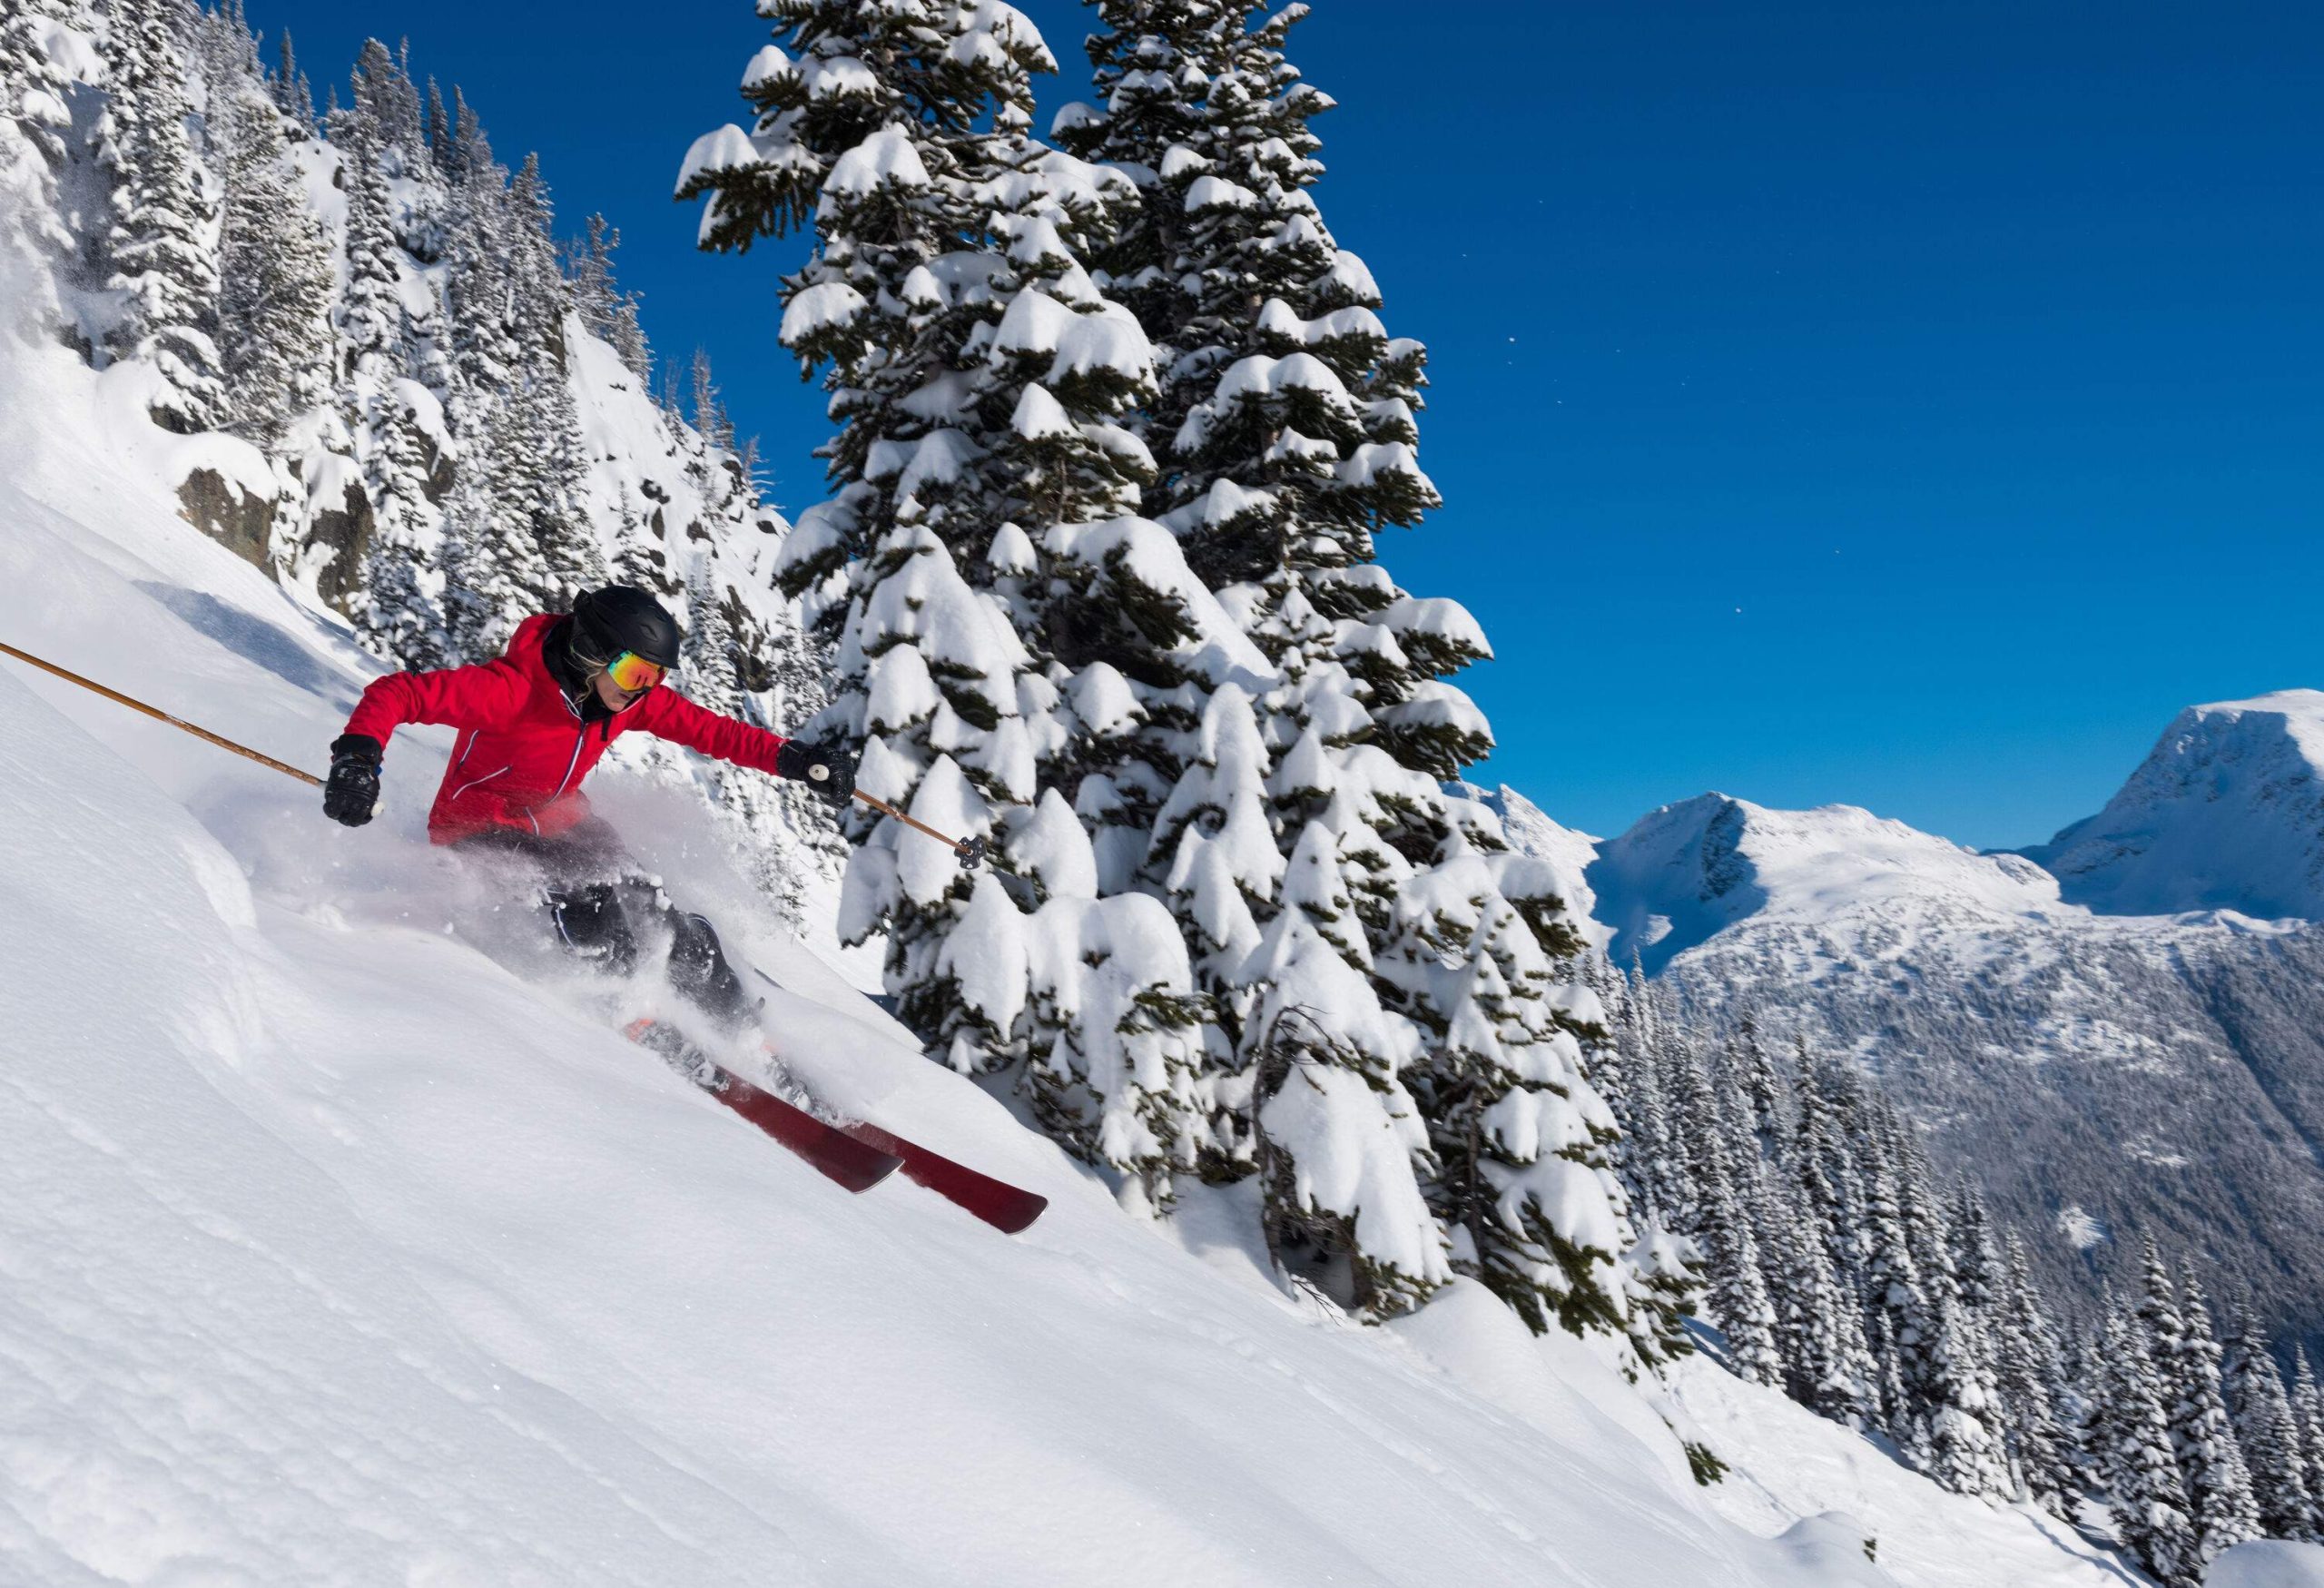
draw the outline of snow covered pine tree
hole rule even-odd
[[[680,194],[713,193],[701,227],[705,246],[736,248],[812,223],[816,255],[786,282],[783,341],[807,364],[824,363],[841,434],[824,449],[834,497],[803,514],[784,552],[785,587],[811,597],[837,647],[838,680],[825,725],[865,742],[862,786],[933,826],[992,839],[1005,865],[1036,880],[1041,904],[1028,920],[989,878],[971,883],[942,850],[872,822],[848,864],[842,930],[852,940],[885,930],[888,982],[906,1020],[963,1070],[1017,1064],[1047,1125],[1074,1149],[1128,1172],[1137,1197],[1159,1208],[1196,1154],[1197,1014],[1186,953],[1166,910],[1142,894],[1097,898],[1090,842],[1056,792],[1035,798],[1042,764],[1070,743],[1069,669],[1039,655],[1017,626],[1028,584],[1049,570],[1069,583],[1106,557],[1100,531],[1147,470],[1142,449],[1110,418],[1150,388],[1150,353],[1134,321],[1092,290],[1073,250],[1136,195],[1128,183],[1027,138],[1030,73],[1054,67],[1032,26],[1007,6],[928,1],[867,13],[852,5],[783,0],[769,8],[797,59],[771,44],[750,64],[744,91],[760,113],[753,133],[730,126],[698,140],[681,175]],[[1166,597],[1195,584],[1167,570],[1150,587],[1170,633],[1192,627]]]
[[[1350,1253],[1372,1311],[1408,1307],[1456,1270],[1481,1277],[1535,1325],[1619,1329],[1643,1289],[1616,1267],[1632,1236],[1610,1168],[1613,1119],[1589,1086],[1581,1042],[1602,1028],[1594,996],[1561,984],[1580,948],[1544,868],[1510,854],[1492,813],[1440,785],[1492,744],[1482,715],[1443,676],[1490,653],[1482,632],[1455,603],[1407,597],[1374,560],[1376,528],[1414,523],[1438,498],[1415,458],[1423,350],[1385,333],[1371,274],[1325,229],[1309,190],[1322,172],[1309,120],[1332,105],[1285,54],[1304,5],[1255,19],[1247,6],[1100,4],[1107,29],[1089,41],[1100,104],[1068,106],[1054,125],[1060,143],[1132,174],[1145,200],[1136,222],[1098,260],[1099,286],[1132,305],[1160,350],[1162,380],[1145,423],[1159,468],[1146,503],[1275,673],[1248,705],[1260,754],[1219,764],[1202,750],[1235,740],[1210,719],[1246,708],[1213,696],[1199,746],[1156,815],[1144,880],[1171,895],[1205,965],[1236,1085],[1255,1097],[1248,1130],[1267,1142],[1270,1224],[1317,1249]],[[1271,833],[1281,862],[1256,863],[1250,840]],[[1398,1194],[1405,1174],[1423,1189],[1423,1210]],[[1661,1331],[1643,1326],[1633,1336],[1649,1356]]]
[[[74,239],[58,216],[58,173],[68,162],[73,128],[67,99],[71,81],[50,56],[49,37],[53,26],[87,25],[80,0],[53,0],[47,5],[23,0],[0,10],[0,246],[8,250],[12,281],[21,292],[39,294],[34,304],[39,321],[52,320],[58,311],[51,273],[73,251]]]
[[[1126,1171],[1136,1199],[1165,1208],[1178,1174],[1263,1172],[1270,1237],[1336,1269],[1342,1298],[1376,1316],[1412,1307],[1465,1267],[1538,1324],[1624,1327],[1633,1293],[1617,1262],[1631,1238],[1609,1159],[1613,1120],[1588,1087],[1580,1040],[1598,1029],[1594,999],[1557,987],[1549,970],[1578,948],[1542,869],[1509,853],[1492,814],[1437,784],[1491,743],[1480,715],[1439,676],[1487,651],[1466,613],[1403,595],[1372,561],[1371,525],[1411,522],[1435,497],[1412,458],[1422,350],[1380,330],[1371,279],[1315,217],[1306,117],[1327,104],[1282,58],[1294,11],[1246,31],[1244,13],[1172,6],[1124,50],[1185,61],[1187,146],[1151,155],[1079,136],[1102,116],[1067,113],[1079,162],[1025,137],[1029,74],[1052,67],[1030,25],[1003,5],[929,2],[885,9],[775,0],[780,35],[744,75],[756,122],[697,140],[678,191],[711,194],[701,239],[728,250],[812,223],[819,250],[785,284],[784,344],[827,372],[841,435],[826,448],[835,497],[801,518],[785,582],[821,602],[842,663],[832,722],[867,736],[866,787],[950,830],[990,834],[1041,893],[1029,920],[989,883],[973,887],[875,824],[849,869],[850,932],[888,931],[890,986],[921,1034],[960,1066],[1018,1065],[1042,1121],[1077,1151]],[[1199,330],[1122,263],[1167,232],[1200,186]]]
[[[220,411],[219,359],[214,336],[218,281],[214,234],[215,198],[197,161],[189,128],[184,67],[173,37],[175,7],[162,0],[120,0],[104,36],[110,91],[98,133],[101,155],[113,171],[113,226],[104,244],[113,289],[123,300],[110,343],[117,357],[145,360],[157,377],[146,404],[156,423],[188,434],[213,427]]]

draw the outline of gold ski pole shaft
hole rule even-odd
[[[859,789],[853,792],[853,797],[873,809],[898,821],[906,826],[958,851],[965,841],[953,839],[887,803]]]
[[[895,819],[909,828],[950,847],[960,864],[971,868],[982,863],[999,875],[1013,879],[1029,891],[1031,885],[1028,880],[992,861],[986,840],[980,837],[955,839],[908,814],[891,804],[860,790],[855,790],[853,797],[873,810]]]
[[[294,766],[277,760],[1,641],[0,652],[202,739],[314,786],[321,786],[323,780]]]

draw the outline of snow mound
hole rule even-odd
[[[1875,1534],[1844,1512],[1828,1512],[1797,1522],[1778,1540],[1801,1565],[1814,1573],[1820,1583],[1860,1584],[1864,1588],[1889,1588],[1896,1580],[1876,1567],[1877,1537]]]
[[[2024,853],[2058,875],[2065,898],[2103,913],[2137,915],[2230,909],[2253,917],[2324,919],[2324,691],[2293,688],[2245,700],[2193,706],[2182,712],[2104,810]]]

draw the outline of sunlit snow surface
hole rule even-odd
[[[1832,1425],[1787,1400],[1772,1399],[1699,1357],[1680,1366],[1674,1397],[1722,1457],[1738,1462],[1738,1470],[1709,1493],[1720,1513],[1758,1532],[1771,1529],[1804,1514],[1832,1513],[1874,1540],[1876,1563],[1898,1583],[1983,1584],[1992,1588],[2050,1588],[2059,1584],[2105,1582],[2125,1588],[2145,1582],[2053,1517],[2022,1510],[1963,1504],[1898,1466],[1868,1439],[1836,1437]],[[2035,1532],[2051,1546],[2047,1553],[2027,1550],[2028,1532]]]
[[[1252,1210],[1236,1193],[1196,1195],[1174,1226],[1146,1224],[984,1093],[918,1054],[824,957],[767,925],[694,806],[665,788],[608,780],[600,804],[740,953],[779,975],[767,1030],[816,1090],[1052,1198],[1046,1218],[1011,1240],[901,1180],[852,1198],[685,1086],[606,1028],[615,1009],[546,966],[519,976],[522,922],[493,921],[489,892],[419,833],[447,735],[398,735],[381,820],[353,833],[322,821],[312,791],[47,678],[0,662],[0,878],[11,945],[0,1000],[0,1583],[90,1583],[1627,1584],[2117,1582],[2019,1513],[1943,1496],[1838,1431],[1699,1365],[1678,1407],[1738,1471],[1705,1492],[1655,1410],[1579,1342],[1532,1339],[1498,1303],[1466,1286],[1403,1324],[1363,1330],[1275,1287],[1251,1249]],[[46,355],[0,397],[0,636],[317,770],[369,664],[261,577],[175,519],[147,429],[63,355]],[[1877,1569],[1842,1547],[1858,1524],[1885,1541]],[[1956,1562],[1934,1542],[1955,1531],[1978,1546]]]
[[[2206,1588],[2324,1588],[2324,1546],[2290,1541],[2251,1541],[2230,1548],[2214,1562],[2205,1578]]]

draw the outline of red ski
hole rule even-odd
[[[879,1183],[903,1162],[903,1155],[842,1132],[780,1098],[731,1073],[693,1047],[674,1027],[646,1017],[624,1027],[624,1035],[664,1058],[690,1080],[846,1189],[858,1194]]]
[[[905,1178],[940,1195],[1004,1233],[1014,1234],[1031,1225],[1047,1208],[1047,1198],[983,1174],[869,1123],[842,1121],[833,1127],[856,1141],[900,1159]]]
[[[1004,1233],[1015,1234],[1030,1226],[1048,1207],[1048,1198],[986,1175],[868,1122],[840,1119],[830,1127],[861,1143],[901,1160],[905,1178],[940,1195]],[[764,1050],[771,1063],[782,1068],[781,1057],[770,1042]]]

